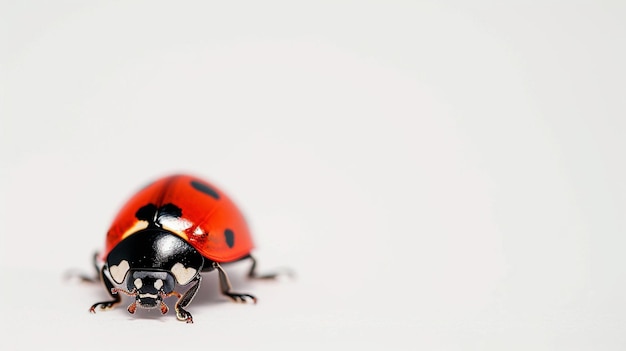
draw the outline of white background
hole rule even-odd
[[[394,1],[250,2],[3,1],[0,10],[2,38],[0,69],[0,247],[2,291],[1,349],[185,349],[279,350],[356,348],[454,350],[623,350],[626,346],[626,257],[626,168],[624,159],[626,123],[626,4],[619,1],[482,1],[406,2]],[[196,324],[179,323],[172,314],[144,313],[131,317],[123,307],[91,316],[87,307],[107,296],[103,287],[62,281],[63,272],[74,267],[89,272],[91,254],[103,245],[105,232],[120,205],[139,187],[157,176],[180,171],[198,174],[218,184],[240,204],[254,231],[261,271],[288,265],[299,274],[295,281],[249,282],[242,278],[245,263],[229,269],[236,288],[259,296],[257,306],[236,305],[219,295],[216,275],[206,275],[199,295],[190,306]]]

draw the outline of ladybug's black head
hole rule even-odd
[[[158,271],[130,271],[127,281],[127,287],[128,291],[134,291],[134,296],[139,307],[148,308],[153,308],[160,307],[163,299],[165,297],[174,290],[175,284],[175,279],[169,272],[160,270]]]

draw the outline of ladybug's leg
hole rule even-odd
[[[84,281],[93,282],[99,282],[101,279],[100,269],[98,263],[99,252],[95,252],[93,256],[92,264],[94,269],[95,275],[93,276],[89,276],[81,275],[81,279]]]
[[[216,262],[213,262],[213,267],[218,270],[220,282],[220,287],[223,295],[230,297],[233,301],[238,302],[246,303],[249,299],[256,303],[257,301],[256,297],[249,294],[244,294],[240,293],[232,292],[232,287],[229,280],[227,275],[223,268]]]
[[[261,279],[265,280],[276,279],[286,275],[286,276],[291,277],[294,275],[292,271],[287,269],[284,269],[278,272],[268,273],[264,274],[260,274],[256,271],[257,265],[257,260],[251,255],[249,255],[245,258],[249,258],[252,262],[252,264],[247,277],[254,279]]]
[[[93,256],[93,265],[95,273],[93,276],[82,273],[73,272],[69,272],[65,274],[66,279],[74,278],[78,279],[83,282],[91,283],[95,283],[100,282],[100,270],[98,266],[98,259],[99,253],[95,252]]]
[[[112,308],[121,302],[121,298],[117,291],[114,292],[115,288],[113,284],[110,280],[107,275],[104,274],[105,270],[104,266],[100,272],[101,279],[104,283],[108,293],[114,300],[100,302],[93,304],[90,309],[90,312],[95,313],[98,306],[103,310]]]
[[[191,301],[196,294],[199,288],[202,276],[199,275],[190,282],[191,286],[182,296],[176,292],[172,292],[166,296],[174,295],[180,297],[175,306],[176,315],[178,320],[187,322],[188,323],[193,323],[192,315],[187,311],[186,312],[185,308]],[[162,313],[166,313],[168,311],[163,312],[163,306],[162,308]]]

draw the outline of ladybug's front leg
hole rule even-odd
[[[227,275],[223,268],[216,262],[213,262],[213,267],[218,270],[221,290],[223,295],[230,297],[233,301],[238,302],[246,303],[248,300],[252,300],[256,304],[257,300],[254,296],[249,294],[232,292],[232,287],[229,280]]]
[[[193,284],[191,286],[182,296],[178,293],[174,292],[170,293],[170,295],[176,295],[180,297],[175,306],[176,315],[178,320],[187,322],[188,323],[193,323],[193,319],[191,314],[184,309],[191,301],[196,294],[199,288],[201,280],[201,276],[199,274],[189,283]]]
[[[95,313],[98,306],[103,310],[112,308],[121,302],[121,298],[118,294],[113,292],[114,288],[114,284],[110,281],[109,277],[105,274],[105,267],[103,267],[100,272],[101,279],[104,283],[108,293],[114,299],[110,301],[105,301],[96,303],[91,306],[90,311],[91,313]]]

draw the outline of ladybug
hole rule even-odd
[[[126,310],[133,315],[137,308],[158,309],[165,315],[169,309],[163,299],[173,296],[179,298],[174,307],[178,320],[190,323],[194,322],[192,316],[186,309],[199,289],[203,272],[218,271],[221,293],[237,302],[257,302],[256,298],[250,294],[234,292],[222,264],[247,259],[252,261],[248,276],[252,278],[274,278],[277,274],[259,275],[256,271],[256,260],[250,255],[254,245],[249,229],[240,211],[225,193],[207,181],[188,175],[173,175],[156,180],[135,194],[120,210],[107,233],[104,251],[94,256],[94,263],[99,275],[99,280],[103,282],[112,299],[91,305],[90,312],[95,313],[97,309],[111,309],[121,302],[120,293],[135,298]],[[175,290],[177,286],[188,287],[183,294]]]

